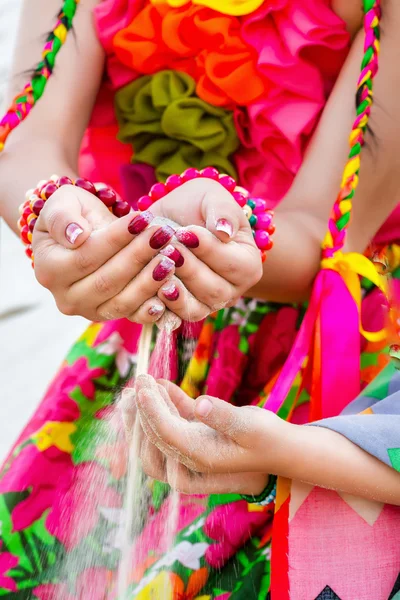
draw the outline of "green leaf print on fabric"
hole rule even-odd
[[[43,581],[48,581],[48,573],[56,563],[60,555],[61,546],[57,540],[47,531],[45,523],[48,511],[29,527],[19,531],[13,530],[11,515],[12,510],[28,498],[30,493],[12,493],[0,495],[1,532],[2,552],[9,552],[19,558],[17,567],[9,570],[7,575],[13,579],[18,590],[24,590],[25,598],[30,597],[28,591],[35,587]],[[8,595],[10,591],[0,587],[0,596]]]
[[[99,347],[90,347],[83,339],[74,344],[70,350],[66,358],[66,361],[70,366],[79,361],[82,357],[86,357],[90,368],[94,368],[99,367],[104,369],[108,369],[115,363],[115,355],[110,355],[102,354]]]
[[[112,405],[114,400],[114,395],[107,392],[97,391],[94,399],[90,402],[78,389],[69,395],[73,399],[77,402],[81,411],[81,415],[75,422],[77,429],[75,433],[70,437],[74,447],[72,454],[73,461],[75,464],[99,459],[97,453],[99,446],[106,444],[107,445],[116,441],[116,432],[113,432],[108,419],[99,417],[100,411]]]
[[[229,504],[232,502],[242,500],[242,497],[240,495],[230,494],[214,494],[209,496],[208,501],[208,507],[210,511],[214,508],[218,506]]]
[[[163,502],[170,492],[170,487],[168,484],[154,480],[152,483],[152,505],[155,511],[158,512]]]
[[[400,472],[400,448],[391,448],[393,449],[388,449],[388,453],[392,467],[397,471]]]
[[[34,573],[34,567],[25,550],[24,544],[22,542],[19,532],[13,531],[13,526],[11,518],[11,513],[14,507],[27,498],[29,494],[25,492],[26,493],[16,493],[0,495],[1,532],[0,533],[3,546],[2,550],[6,549],[10,553],[19,557],[19,566],[30,573]]]
[[[247,600],[255,597],[259,600],[264,599],[269,590],[269,580],[270,562],[260,555],[260,559],[250,565],[240,573],[239,580],[236,586],[236,588],[231,595],[229,600]],[[267,585],[265,590],[265,584]]]
[[[104,520],[100,519],[97,527],[75,547],[67,552],[62,552],[57,558],[57,563],[53,569],[49,569],[46,580],[41,582],[42,583],[61,581],[73,589],[76,583],[76,576],[88,569],[99,568],[105,568],[109,570],[115,570],[118,564],[119,552],[116,548],[112,549],[104,543],[111,531],[108,523]]]
[[[37,596],[31,596],[29,592],[25,589],[20,591],[15,592],[11,592],[0,589],[0,597],[4,600],[32,600],[37,600]],[[36,586],[31,586],[34,587]]]
[[[375,398],[377,400],[382,400],[389,395],[389,387],[392,379],[398,372],[393,363],[389,363],[367,387],[362,391],[362,396],[367,397]]]

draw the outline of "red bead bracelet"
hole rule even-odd
[[[273,222],[273,212],[267,208],[267,202],[260,198],[251,198],[248,192],[243,188],[237,185],[235,180],[229,175],[221,174],[214,167],[208,167],[200,171],[191,167],[181,175],[172,175],[163,183],[157,183],[152,186],[148,195],[141,197],[138,202],[138,209],[145,212],[156,202],[172,191],[189,181],[199,178],[211,179],[218,182],[229,192],[245,213],[251,227],[256,244],[261,253],[262,261],[265,261],[267,251],[271,249],[273,245],[271,237],[275,230]],[[31,245],[32,235],[37,219],[47,200],[61,187],[65,185],[73,185],[81,188],[94,195],[105,204],[112,213],[119,218],[127,215],[130,211],[130,205],[126,202],[119,200],[114,190],[102,183],[94,183],[82,178],[74,180],[67,177],[52,176],[49,181],[40,181],[35,190],[29,190],[26,195],[26,200],[20,207],[20,217],[18,224],[21,239],[27,247],[25,251],[28,257],[33,260],[33,254]]]
[[[262,260],[264,263],[267,251],[273,247],[273,243],[271,237],[275,230],[273,222],[273,212],[267,208],[267,202],[260,198],[251,198],[249,193],[243,188],[237,185],[236,181],[231,176],[224,174],[220,174],[216,168],[208,167],[200,171],[193,168],[189,168],[181,175],[172,175],[168,177],[165,183],[155,183],[150,190],[149,194],[141,197],[138,202],[138,207],[140,211],[146,211],[156,202],[185,183],[194,179],[202,178],[211,179],[219,182],[232,196],[239,205],[244,211],[249,221],[257,247],[260,249]]]
[[[121,218],[130,212],[130,208],[129,204],[118,199],[114,190],[103,183],[98,183],[94,184],[86,179],[80,178],[73,180],[68,177],[63,177],[53,176],[48,180],[40,181],[35,189],[29,190],[26,194],[26,201],[19,207],[20,217],[18,224],[21,239],[27,247],[25,250],[27,256],[33,260],[33,253],[31,245],[32,235],[37,219],[47,200],[61,187],[65,185],[73,185],[85,190],[94,195],[105,204],[114,215]]]

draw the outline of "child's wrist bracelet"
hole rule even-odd
[[[267,506],[275,501],[276,497],[276,493],[277,477],[270,475],[267,484],[265,488],[261,494],[257,496],[247,495],[241,495],[242,499],[246,501],[250,504],[258,504],[261,506]]]

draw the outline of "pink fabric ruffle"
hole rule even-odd
[[[146,4],[145,0],[104,0],[94,8],[95,23],[99,39],[106,53],[107,59],[107,73],[114,88],[117,89],[125,85],[138,77],[138,74],[134,72],[119,61],[114,53],[113,41],[116,33],[127,26]]]
[[[79,164],[79,173],[91,181],[104,182],[111,186],[120,196],[124,196],[124,187],[121,181],[121,166],[130,163],[132,152],[130,145],[124,144],[117,139],[118,127],[114,110],[114,93],[108,85],[103,85],[98,96],[92,115],[89,127],[86,132],[81,146]]]
[[[128,25],[145,4],[145,0],[103,0],[94,8],[95,22],[99,39],[108,55],[113,52],[113,39],[116,33]]]
[[[259,71],[270,81],[270,88],[266,97],[249,107],[247,115],[235,115],[240,139],[245,147],[238,152],[236,160],[242,185],[249,188],[252,192],[265,198],[273,205],[280,201],[289,188],[300,167],[308,141],[317,123],[319,116],[348,52],[350,38],[342,20],[334,14],[326,0],[269,0],[256,12],[243,18],[242,34],[245,41],[257,51]]]

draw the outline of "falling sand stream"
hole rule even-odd
[[[67,535],[72,542],[73,550],[58,556],[50,570],[50,580],[62,580],[52,600],[69,600],[74,597],[83,600],[134,600],[136,594],[132,589],[133,573],[136,567],[145,561],[148,550],[143,541],[142,533],[149,516],[150,502],[149,479],[142,471],[140,457],[141,431],[140,420],[135,414],[134,388],[127,386],[119,395],[110,409],[107,419],[90,419],[87,426],[88,436],[79,442],[85,448],[107,448],[106,464],[122,459],[127,462],[126,477],[121,477],[110,485],[110,472],[100,464],[96,456],[84,462],[84,474],[77,478],[65,493],[66,502],[73,505],[78,516],[70,523],[66,515],[60,527],[60,540]],[[148,373],[155,377],[170,380],[171,376],[171,359],[174,349],[173,319],[166,318],[163,329],[157,334],[155,348],[151,351],[154,329],[152,324],[143,327],[139,343],[136,368],[132,374],[134,378]],[[179,510],[179,494],[172,490],[163,504],[163,531],[154,536],[161,555],[171,549],[177,529]],[[109,573],[113,573],[112,580],[96,579],[95,574],[99,567],[99,550],[110,566]],[[93,514],[98,515],[104,527],[94,535],[92,522]],[[110,489],[114,499],[104,505],[99,490]],[[163,600],[170,597],[166,589],[164,595],[161,591],[154,600]],[[79,577],[83,570],[94,575],[83,581]],[[168,472],[169,482],[174,488],[174,472]],[[124,444],[127,428],[130,434],[128,442]],[[123,497],[123,508],[115,508]]]
[[[127,480],[124,507],[125,522],[122,531],[121,557],[118,568],[117,581],[117,600],[130,600],[128,591],[132,564],[132,547],[142,528],[145,497],[145,478],[142,471],[139,457],[140,449],[140,419],[136,417],[129,449]],[[170,373],[170,361],[173,339],[172,330],[167,327],[160,334],[154,353],[156,376],[163,378],[168,378]],[[144,326],[140,339],[136,375],[148,374],[152,333],[152,326]],[[178,513],[179,496],[177,492],[171,491],[169,497],[170,498],[168,515],[164,532],[165,538],[164,542],[167,549],[172,545],[176,528]],[[124,390],[125,399],[130,394],[132,398],[131,390]]]
[[[69,540],[70,550],[66,553],[62,551],[56,558],[49,570],[49,581],[62,581],[55,589],[51,600],[134,600],[136,593],[131,589],[133,580],[132,574],[136,566],[145,560],[148,549],[142,545],[142,532],[149,515],[150,500],[149,479],[142,471],[139,454],[141,433],[139,417],[130,423],[129,443],[125,444],[126,408],[131,417],[134,413],[134,389],[128,386],[121,393],[110,409],[107,419],[91,419],[88,423],[88,439],[82,441],[82,451],[92,448],[107,447],[106,463],[127,461],[126,476],[111,484],[110,471],[95,460],[82,461],[83,472],[64,493],[64,506],[74,507],[74,519],[70,519],[71,510],[66,509],[65,517],[61,519],[59,538]],[[158,333],[154,351],[150,352],[153,334],[153,326],[144,326],[139,343],[137,367],[133,373],[134,377],[148,373],[151,353],[151,374],[157,378],[171,379],[171,356],[175,339],[167,320],[165,328]],[[170,491],[163,509],[163,531],[157,535],[156,545],[162,553],[171,549],[177,527],[179,496],[178,492]],[[97,573],[103,570],[100,564],[109,561],[109,574],[113,573],[112,580],[97,579]],[[111,501],[105,503],[101,489],[111,493]],[[158,594],[156,600],[163,600],[168,597],[167,590]],[[93,514],[100,523],[93,534]],[[84,581],[80,575],[83,570],[89,574]],[[119,509],[121,496],[123,500],[123,507]],[[99,564],[99,552],[103,558]]]

